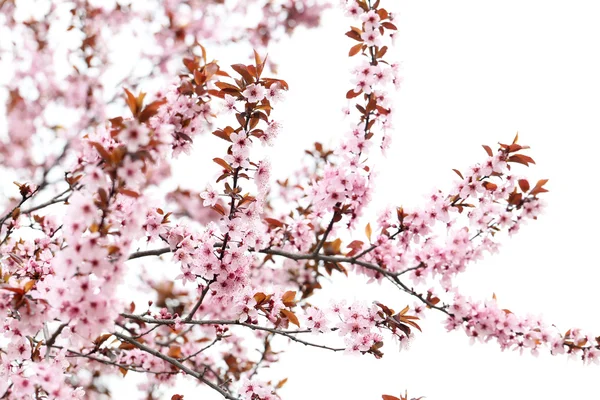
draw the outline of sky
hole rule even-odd
[[[373,209],[378,210],[389,204],[416,208],[433,188],[448,188],[455,178],[452,167],[463,171],[486,156],[480,145],[510,142],[518,131],[521,144],[527,144],[537,164],[522,172],[534,179],[548,178],[547,209],[538,221],[531,222],[512,238],[504,240],[500,252],[470,267],[459,280],[462,291],[476,299],[488,299],[495,293],[501,306],[520,314],[542,315],[546,322],[556,324],[563,332],[575,326],[600,334],[600,316],[596,294],[600,277],[597,226],[600,222],[596,154],[600,139],[600,55],[598,51],[600,6],[596,1],[512,1],[382,0],[400,12],[398,39],[388,58],[403,62],[404,84],[395,99],[396,118],[392,146],[386,159],[377,160],[379,175]],[[469,345],[469,339],[461,332],[446,333],[440,316],[429,313],[408,350],[399,351],[392,341],[386,341],[383,359],[327,353],[293,344],[287,347],[273,375],[290,378],[280,393],[285,400],[324,399],[381,399],[381,394],[423,396],[428,400],[467,400],[600,398],[599,366],[583,366],[580,361],[543,354],[538,357],[500,351],[495,343]],[[343,35],[349,26],[339,10],[330,10],[324,17],[321,29],[299,32],[270,49],[269,56],[279,64],[278,76],[291,85],[286,100],[272,113],[285,127],[270,154],[276,178],[283,177],[302,160],[303,151],[317,140],[333,146],[348,126],[341,118],[353,60],[346,57],[352,41]],[[334,293],[337,298],[377,300],[399,309],[413,301],[387,285],[365,285],[361,279],[336,279]],[[181,180],[198,189],[198,180],[190,166],[211,165],[211,158],[181,161],[175,170]],[[218,399],[217,394],[183,385],[176,390],[187,399]],[[129,396],[132,374],[117,382]]]

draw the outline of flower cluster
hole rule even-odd
[[[553,354],[568,354],[581,359],[588,364],[592,363],[600,364],[600,338],[585,334],[578,329],[573,329],[561,334],[556,327],[548,326],[539,319],[530,317],[520,317],[506,309],[499,309],[496,298],[489,301],[473,301],[456,292],[453,303],[449,308],[451,314],[446,321],[447,330],[452,330],[462,328],[472,341],[486,342],[495,339],[502,350],[509,349],[521,352],[528,350],[534,355],[538,355],[540,350],[545,347]]]

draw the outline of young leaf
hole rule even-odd
[[[352,46],[352,47],[349,52],[349,56],[351,57],[359,53],[364,45],[363,43],[359,43],[359,44]]]
[[[299,321],[296,315],[292,312],[286,309],[283,309],[279,312],[292,323],[297,326],[300,327]]]
[[[491,157],[493,157],[493,153],[492,149],[488,146],[486,145],[482,145],[482,146],[485,150],[487,154]]]
[[[367,237],[370,243],[371,241],[372,229],[370,223],[368,223],[365,228],[365,232]]]

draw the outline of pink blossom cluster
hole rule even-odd
[[[29,176],[28,183],[15,182],[15,197],[3,203],[0,215],[0,397],[8,399],[102,399],[105,394],[94,376],[143,372],[148,378],[139,388],[148,397],[175,385],[181,375],[207,386],[227,399],[274,400],[285,382],[264,382],[260,373],[278,361],[282,343],[294,343],[330,351],[380,356],[386,335],[405,345],[414,337],[418,319],[429,309],[445,313],[447,329],[463,329],[472,340],[497,341],[502,348],[537,353],[543,348],[577,357],[588,363],[599,363],[600,339],[574,328],[562,334],[533,317],[520,317],[497,306],[496,301],[479,302],[460,295],[453,279],[471,264],[498,250],[498,234],[505,230],[510,236],[541,213],[545,179],[534,184],[514,172],[515,165],[534,163],[517,142],[502,144],[496,152],[484,145],[488,157],[466,170],[448,191],[436,189],[418,209],[395,207],[382,210],[374,223],[356,230],[374,191],[373,143],[378,143],[383,153],[389,145],[394,111],[390,91],[400,86],[399,65],[388,61],[386,54],[397,29],[394,15],[380,5],[381,1],[346,0],[343,8],[355,21],[346,36],[354,41],[348,56],[359,56],[346,97],[351,125],[331,150],[319,143],[306,152],[312,162],[289,177],[276,180],[269,159],[258,159],[255,144],[272,145],[284,128],[273,116],[274,107],[284,100],[288,85],[284,80],[266,77],[267,60],[255,50],[252,64],[235,64],[226,70],[208,59],[202,41],[222,42],[232,38],[265,44],[300,25],[315,26],[326,3],[314,0],[256,0],[238,3],[188,0],[148,3],[148,10],[137,4],[96,5],[77,0],[64,9],[53,4],[44,18],[16,21],[14,2],[0,2],[10,27],[23,39],[14,43],[16,79],[8,84],[8,144],[0,147],[0,162]],[[143,92],[124,89],[125,115],[108,119],[106,95],[112,92],[103,79],[115,61],[109,57],[109,42],[159,9],[157,24],[145,28],[158,48],[146,47],[141,58],[156,64],[146,79],[172,77],[170,62],[186,53],[177,79],[148,103]],[[327,308],[313,294],[323,289],[324,276],[364,274],[371,281],[388,282],[418,302],[397,312],[380,302],[340,301]],[[227,144],[213,157],[216,180],[206,183],[194,175],[193,189],[164,192],[174,158],[187,156],[207,131]],[[60,46],[47,41],[48,33],[55,30],[62,14],[66,15],[65,31],[81,34],[79,47],[66,51],[74,60],[74,71],[61,78],[54,61]],[[155,278],[137,261],[164,254],[165,278]],[[63,150],[37,162],[31,144],[44,145],[46,139]],[[145,302],[121,291],[137,271]],[[49,116],[57,105],[73,113],[74,119],[58,126]],[[332,330],[339,335],[340,348],[319,342]],[[259,24],[252,17],[238,24],[234,19],[258,6]],[[134,88],[135,75],[118,84]]]
[[[48,399],[85,399],[85,391],[80,387],[73,388],[64,384],[64,374],[70,374],[67,370],[69,364],[65,359],[65,352],[63,351],[49,360],[40,360],[36,362],[26,361],[17,367],[3,364],[0,367],[0,392],[5,393],[10,388],[11,394],[16,398],[27,400],[31,400],[39,398],[40,393],[45,393]]]
[[[165,103],[158,108],[158,113],[150,119],[149,126],[153,128],[156,136],[154,139],[164,145],[168,145],[172,148],[174,158],[181,153],[190,154],[193,139],[200,134],[206,132],[212,120],[216,115],[211,106],[209,99],[198,96],[193,93],[182,93],[179,84],[173,84],[166,93],[165,98]],[[205,84],[205,90],[212,90],[216,76],[213,74]]]
[[[510,171],[506,159],[511,156],[501,149],[496,155],[490,155],[484,162],[474,165],[452,188],[447,195],[438,190],[431,194],[422,209],[411,212],[387,209],[378,217],[378,228],[383,232],[374,239],[375,249],[364,256],[365,260],[376,263],[395,273],[409,272],[410,278],[417,284],[425,283],[430,278],[439,278],[444,287],[452,288],[452,277],[465,270],[468,264],[481,259],[485,252],[495,253],[498,249],[496,234],[503,229],[512,234],[529,219],[536,219],[544,205],[543,200],[517,185],[519,179]],[[381,274],[371,270],[362,270],[369,276],[381,279]],[[521,190],[519,203],[514,203],[516,190]],[[367,246],[362,243],[357,251]]]
[[[359,99],[363,97],[364,103],[357,102],[356,106],[361,114],[360,123],[354,123],[341,140],[339,146],[332,151],[337,160],[325,164],[321,173],[309,185],[307,200],[313,205],[314,210],[311,218],[318,220],[334,212],[339,215],[348,214],[347,222],[351,225],[360,217],[365,206],[369,203],[373,189],[371,168],[367,163],[375,132],[374,126],[381,127],[384,133],[382,138],[383,148],[389,146],[389,138],[385,136],[385,131],[391,127],[392,110],[388,90],[392,84],[399,85],[398,64],[390,64],[383,60],[388,46],[382,46],[381,40],[395,30],[395,26],[391,23],[393,16],[385,12],[380,15],[374,9],[364,12],[356,1],[347,1],[346,6],[349,15],[360,18],[362,25],[359,29],[354,27],[347,35],[358,41],[351,53],[362,51],[364,58],[353,70],[353,88],[347,94],[348,99]],[[363,36],[367,34],[377,35],[377,41],[366,41]],[[385,28],[379,22],[383,19],[387,20]]]
[[[52,166],[58,154],[49,151],[41,165],[33,145],[48,145],[48,137],[59,142],[76,141],[80,132],[102,124],[109,113],[105,98],[115,100],[121,92],[121,86],[135,86],[143,79],[153,79],[161,86],[178,72],[173,65],[190,51],[191,43],[220,44],[231,42],[249,43],[262,48],[292,32],[299,26],[314,27],[318,25],[321,13],[327,6],[327,2],[286,0],[255,0],[232,4],[221,1],[188,0],[150,1],[143,4],[99,3],[78,0],[65,4],[52,2],[45,14],[27,9],[27,4],[5,2],[1,4],[6,43],[15,68],[14,75],[5,88],[9,95],[7,111],[8,135],[1,139],[0,160],[5,165],[31,172]],[[138,40],[138,64],[147,64],[152,66],[148,73],[138,73],[136,69],[115,87],[113,78],[122,66],[122,61],[110,53],[116,44],[134,37]],[[189,151],[188,145],[179,139],[174,145],[177,151]],[[56,119],[57,110],[63,115],[68,112],[75,118]],[[55,42],[48,39],[57,35],[63,35]],[[56,60],[67,60],[68,68]],[[205,109],[201,113],[208,116],[211,110]]]
[[[536,317],[520,317],[506,309],[500,309],[495,298],[489,301],[475,301],[455,292],[453,304],[449,308],[451,314],[446,321],[447,330],[463,329],[472,341],[486,342],[495,339],[503,350],[509,349],[521,352],[528,350],[534,355],[538,355],[541,348],[546,348],[553,354],[568,354],[581,359],[586,363],[600,364],[600,339],[576,329],[569,330],[564,336],[553,326],[549,326]]]
[[[368,352],[375,344],[383,342],[383,336],[372,329],[382,320],[378,308],[374,305],[367,307],[363,304],[354,302],[352,305],[339,304],[332,307],[332,312],[338,315],[340,320],[336,327],[340,336],[344,336],[347,353],[353,353]]]
[[[240,391],[242,395],[244,400],[277,400],[281,398],[277,394],[273,393],[271,385],[267,384],[266,382],[254,379],[255,380],[246,380],[243,384]]]

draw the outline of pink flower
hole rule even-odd
[[[369,12],[365,13],[360,16],[360,20],[364,23],[365,27],[365,31],[372,31],[378,29],[380,24],[379,25],[380,18],[376,11],[374,10],[370,10]]]
[[[205,200],[203,202],[203,206],[208,207],[214,206],[217,202],[220,194],[209,185],[206,190],[201,193],[200,197]]]
[[[266,98],[273,104],[275,104],[283,100],[283,93],[284,95],[283,89],[280,83],[279,82],[275,82],[268,88],[265,94]]]
[[[224,97],[225,103],[224,109],[226,114],[228,114],[234,111],[235,111],[235,104],[237,100],[238,99],[234,97],[226,93]]]
[[[360,15],[361,15],[362,11],[358,4],[354,1],[350,1],[348,5],[346,7],[346,11],[345,15],[351,17],[356,17]]]
[[[268,145],[272,145],[274,141],[274,140],[282,129],[282,125],[278,122],[273,120],[271,120],[268,124],[267,128],[264,131],[264,135],[260,137],[261,142]]]
[[[140,124],[136,121],[130,121],[126,124],[126,128],[121,131],[118,136],[121,142],[125,144],[129,152],[134,152],[138,150],[142,147],[148,144],[150,140],[150,131],[144,124]]]
[[[233,142],[232,149],[233,152],[240,152],[244,151],[249,148],[250,142],[245,131],[244,132],[243,130],[238,133],[235,132],[231,134],[229,138]]]
[[[306,311],[305,317],[306,325],[313,333],[323,333],[329,331],[327,319],[323,311],[315,307],[308,307]]]
[[[234,168],[250,168],[250,164],[248,158],[246,149],[243,149],[238,152],[231,154],[227,154],[223,159]]]
[[[361,33],[361,37],[366,45],[371,47],[374,46],[380,46],[381,44],[381,35],[378,30],[374,30],[370,31],[365,31],[362,35]]]
[[[117,171],[117,174],[125,184],[128,187],[134,190],[138,190],[145,181],[145,176],[144,171],[145,163],[141,160],[134,160],[130,157],[126,157],[122,164]]]
[[[249,103],[255,103],[260,101],[265,98],[265,89],[262,85],[258,84],[249,84],[246,88],[242,93],[243,96],[246,97]]]

